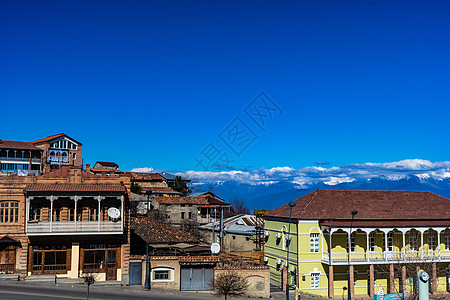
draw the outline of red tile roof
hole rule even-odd
[[[42,175],[39,177],[49,178],[58,177],[69,177],[70,175],[70,170],[73,169],[74,169],[77,167],[63,166],[59,168],[48,173]],[[89,172],[82,170],[81,173],[82,177],[85,178],[89,177],[96,178],[96,175],[93,174]],[[80,168],[76,168],[78,169],[80,169]]]
[[[119,168],[117,167],[119,167],[116,163],[112,162],[105,162],[97,161],[96,164],[100,164],[104,166],[113,167]]]
[[[96,173],[100,173],[104,172],[108,173],[112,172],[114,173],[121,174],[125,172],[115,169],[98,168],[91,168],[90,171]]]
[[[67,136],[66,134],[62,133],[61,134],[57,134],[55,135],[49,136],[45,138],[34,141],[33,144],[37,144],[53,140],[60,137],[65,136],[71,139],[77,143],[81,145],[83,144]]]
[[[160,175],[156,173],[148,173],[130,172],[125,172],[125,174],[130,176],[132,180],[144,180],[155,181],[153,180],[160,181],[164,181],[164,178]]]
[[[292,217],[302,220],[347,220],[351,219],[351,212],[355,210],[359,211],[354,220],[419,220],[444,219],[448,220],[447,224],[450,224],[450,199],[442,197],[430,192],[412,191],[361,191],[339,190],[317,190],[294,201],[296,205],[292,210]],[[272,217],[289,218],[289,205],[286,204],[264,215],[264,217]]]
[[[28,150],[36,150],[40,151],[42,149],[37,148],[32,142],[19,141],[1,140],[0,141],[0,149],[9,149]]]
[[[149,244],[153,245],[160,244],[166,244],[189,243],[198,243],[198,239],[188,232],[176,227],[171,227],[170,225],[164,224],[154,219],[149,218]],[[147,218],[143,216],[137,216],[131,218],[131,229],[139,236],[145,241],[147,237],[146,230],[147,222]]]
[[[122,185],[104,184],[30,184],[25,187],[25,192],[42,192],[40,191],[47,192],[126,192],[126,188]]]
[[[163,204],[195,204],[204,206],[215,205],[213,206],[222,205],[226,206],[230,204],[228,204],[220,201],[211,197],[154,197],[154,198],[158,203]]]

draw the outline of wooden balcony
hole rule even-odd
[[[27,223],[27,227],[26,234],[35,236],[42,235],[51,235],[74,234],[94,234],[103,233],[119,234],[123,232],[122,226],[122,222],[102,221],[101,222],[95,221],[61,222],[35,222],[31,221]]]
[[[353,252],[350,256],[350,262],[353,264],[366,264],[371,263],[375,264],[392,263],[406,263],[420,260],[426,262],[442,261],[443,262],[450,262],[450,250],[443,250],[439,251],[417,251],[395,252]],[[334,265],[346,265],[348,262],[348,253],[331,253],[331,263]],[[328,252],[322,252],[322,262],[329,264],[330,262],[330,257]]]

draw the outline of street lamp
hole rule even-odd
[[[355,215],[358,213],[356,210],[354,210],[351,212],[352,216],[351,222],[350,229],[348,237],[348,291],[347,289],[348,296],[348,300],[351,300],[351,295],[350,284],[351,286],[350,277],[350,262],[351,246],[351,242],[352,226]]]
[[[286,279],[288,278],[289,266],[289,257],[290,237],[290,230],[291,218],[292,208],[297,204],[293,201],[292,201],[288,204],[290,208],[289,220],[288,229],[288,236],[285,238],[289,237],[289,239],[286,240],[287,245],[287,249],[286,268]],[[289,284],[287,279],[286,282],[286,300],[289,300]]]
[[[150,197],[152,193],[152,190],[148,189],[149,190],[146,190],[145,194],[147,194],[147,211],[146,230],[146,274],[145,279],[144,288],[145,292],[150,290],[150,285],[149,266],[149,223]]]

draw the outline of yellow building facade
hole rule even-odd
[[[289,227],[289,206],[285,205],[272,211],[265,215],[265,262],[270,268],[272,281],[281,286],[285,285],[286,276],[290,286],[298,291],[330,297],[340,297],[348,295],[348,270],[350,270],[350,292],[354,295],[373,295],[379,293],[382,288],[383,293],[413,292],[416,280],[414,276],[418,267],[426,269],[430,276],[430,291],[437,293],[448,291],[450,283],[450,220],[449,216],[450,200],[428,192],[356,191],[331,191],[319,190],[295,200],[296,206],[291,210],[292,219]],[[428,212],[434,207],[439,211],[427,214],[419,207],[413,209],[416,202],[426,203]],[[352,222],[352,213],[355,209],[357,213]]]

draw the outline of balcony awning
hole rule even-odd
[[[30,184],[25,187],[24,191],[27,192],[122,192],[122,193],[126,191],[125,186],[121,185],[105,184]]]

